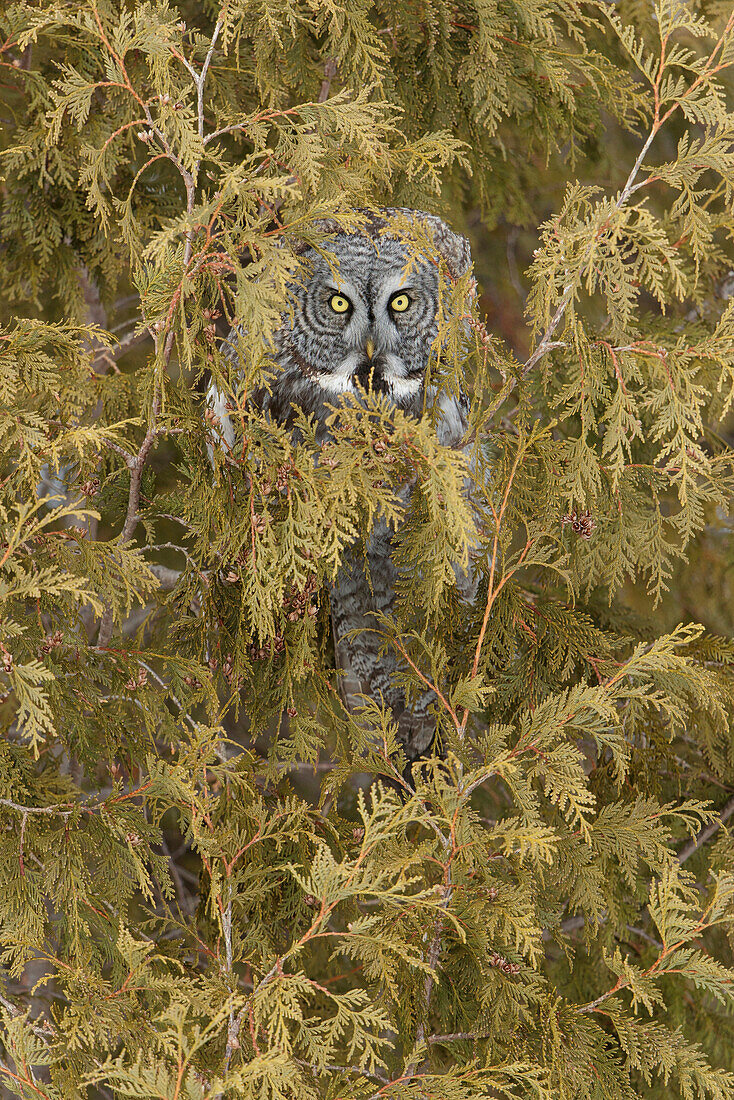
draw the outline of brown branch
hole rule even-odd
[[[158,434],[155,422],[159,411],[160,399],[156,397],[152,412],[153,424],[148,430],[137,454],[130,464],[131,476],[127,513],[119,541],[124,544],[131,539],[139,519],[138,513],[141,483],[145,464]]]
[[[443,894],[434,925],[433,937],[428,956],[429,971],[425,979],[423,996],[425,1017],[419,1021],[416,1031],[416,1045],[426,1044],[426,1022],[429,1011],[432,992],[435,981],[436,969],[443,942],[443,932],[444,912],[450,903],[453,894],[452,881],[452,860],[457,851],[454,831],[452,826],[451,851],[448,838],[441,838],[447,860],[444,866],[444,883]],[[409,1081],[417,1074],[418,1063],[414,1062],[406,1068],[404,1080]]]
[[[330,92],[332,81],[336,75],[338,70],[337,62],[335,58],[330,58],[325,62],[324,69],[324,78],[322,82],[317,102],[322,103],[327,100]]]
[[[475,649],[471,672],[472,679],[476,676],[478,671],[484,639],[488,625],[491,610],[496,599],[510,575],[506,573],[495,588],[494,584],[502,521],[507,508],[511,489],[521,457],[524,453],[524,447],[518,443],[518,449],[509,476],[501,504],[497,513],[491,504],[495,524],[487,599],[479,635]],[[465,707],[460,726],[456,727],[460,740],[464,736],[469,716],[469,708]],[[529,540],[521,555],[521,563],[533,542]]]
[[[380,631],[373,631],[384,638],[400,653],[426,687],[434,693],[450,716],[457,730],[459,729],[459,721],[456,713],[445,696],[440,690],[429,678],[424,675],[396,638],[392,638],[388,635]]]
[[[279,119],[294,117],[306,108],[318,106],[321,101],[317,100],[299,104],[291,108],[279,109],[267,109],[260,111],[251,118],[239,123],[232,124],[212,132],[203,139],[205,145],[219,136],[240,131],[260,122],[274,122]]]
[[[135,461],[135,457],[114,441],[103,436],[100,437],[100,442],[117,454],[123,459],[126,465],[130,468]]]
[[[116,361],[134,347],[144,342],[150,336],[146,330],[130,335],[119,341],[114,348],[102,347],[96,354],[92,364],[95,373],[102,374],[106,373],[106,369],[110,367],[117,371]]]
[[[34,1034],[36,1035],[47,1043],[54,1033],[53,1027],[50,1021],[44,1021],[44,1026],[33,1025],[29,1025]],[[23,1015],[22,1010],[11,1002],[0,993],[0,1004],[12,1018]]]
[[[141,484],[146,462],[158,434],[157,419],[160,406],[160,397],[157,393],[154,398],[152,412],[152,422],[136,455],[127,462],[131,474],[127,510],[122,530],[117,541],[118,545],[124,545],[132,539],[138,523]],[[112,607],[108,607],[102,615],[97,642],[98,648],[107,648],[111,639],[113,624],[113,614]]]

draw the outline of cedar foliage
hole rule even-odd
[[[734,851],[722,824],[733,806],[731,586],[726,540],[733,471],[726,419],[734,392],[734,310],[725,286],[732,250],[734,17],[729,4],[635,3],[270,0],[192,3],[44,0],[3,5],[0,52],[3,85],[0,562],[0,894],[2,1085],[5,1096],[377,1100],[381,1098],[732,1098]],[[267,336],[283,307],[297,238],[321,241],[315,220],[381,203],[433,210],[474,233],[479,278],[502,271],[488,232],[499,224],[540,228],[527,280],[531,351],[525,361],[491,333],[469,279],[454,285],[438,382],[470,393],[474,490],[466,500],[467,455],[438,445],[430,418],[414,423],[374,399],[334,411],[334,441],[323,456],[305,420],[298,440],[253,412],[246,396],[267,371]],[[380,514],[395,522],[402,581],[393,619],[375,625],[403,657],[407,692],[434,686],[441,753],[405,777],[390,716],[372,699],[350,716],[336,692],[326,588],[344,550]],[[222,449],[203,395],[211,377],[231,393],[239,447]],[[458,600],[450,566],[473,554],[480,583],[474,605]],[[228,357],[220,338],[236,318],[252,334]],[[398,490],[407,477],[417,485],[406,516]]]

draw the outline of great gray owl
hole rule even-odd
[[[374,388],[410,415],[421,416],[425,406],[438,401],[437,433],[442,444],[457,445],[466,429],[465,408],[454,398],[425,391],[427,367],[438,329],[440,267],[431,257],[420,256],[390,224],[395,215],[408,216],[428,235],[453,279],[467,273],[471,262],[468,240],[452,232],[439,218],[419,211],[389,209],[367,214],[363,227],[348,232],[336,221],[320,220],[316,228],[330,235],[323,245],[329,261],[305,243],[299,249],[305,264],[290,288],[291,307],[274,335],[276,374],[268,390],[258,394],[264,411],[286,425],[295,405],[314,417],[320,427],[322,440],[328,435],[325,422],[342,395]],[[352,710],[360,693],[388,704],[398,725],[398,738],[410,762],[427,753],[435,734],[435,720],[429,712],[434,696],[428,691],[406,708],[404,695],[393,679],[398,666],[392,653],[380,653],[381,640],[376,634],[374,612],[389,613],[393,604],[395,575],[390,531],[384,521],[375,522],[367,543],[346,553],[330,594],[334,642],[344,702]],[[209,397],[228,443],[232,433],[223,396],[214,390]]]

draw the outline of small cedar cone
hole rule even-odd
[[[318,612],[318,608],[311,602],[317,586],[315,574],[311,574],[304,587],[300,589],[295,585],[290,588],[283,601],[283,608],[286,613],[288,621],[293,622],[307,614],[313,618]]]
[[[575,510],[573,512],[563,516],[561,520],[562,526],[571,525],[573,531],[583,539],[589,540],[596,525],[590,511],[578,514]]]
[[[332,453],[335,449],[332,443],[327,442],[322,445],[320,458],[319,459],[319,464],[331,469],[336,468],[339,464],[338,458],[332,457]]]
[[[144,686],[147,682],[147,670],[140,668],[136,678],[131,677],[124,685],[126,690],[133,691],[137,690],[138,687]]]
[[[512,963],[500,954],[495,952],[490,957],[490,965],[499,969],[506,975],[517,975],[520,970],[520,964]]]
[[[278,468],[276,482],[276,487],[280,492],[288,487],[292,467],[289,462]]]
[[[272,638],[266,641],[261,646],[251,643],[247,648],[248,656],[253,660],[262,660],[266,659],[272,655],[277,656],[284,650],[285,642],[282,634],[277,634]]]
[[[57,647],[62,644],[63,639],[63,635],[62,631],[59,630],[45,637],[38,650],[39,656],[48,654]]]
[[[234,660],[231,655],[226,657],[222,665],[222,674],[227,682],[233,690],[240,690],[243,680],[242,676],[235,676],[233,672],[234,666]]]
[[[93,477],[83,482],[80,487],[80,492],[87,497],[93,497],[98,494],[100,487],[100,481],[98,477]]]

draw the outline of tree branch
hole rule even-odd
[[[665,59],[665,42],[662,47],[660,61],[653,85],[655,96],[655,112],[651,129],[614,205],[614,209],[618,211],[625,205],[630,196],[636,189],[635,182],[651,144],[662,126],[706,76],[712,75],[721,69],[731,66],[731,62],[715,65],[715,57],[724,40],[727,33],[734,24],[734,13],[729,19],[726,28],[713,50],[703,71],[676,103],[674,103],[664,115],[660,116],[660,87],[666,70]],[[552,343],[552,338],[573,296],[574,284],[570,282],[565,288],[560,302],[538,345],[521,369],[521,378],[525,378],[545,353],[557,344]],[[579,270],[579,279],[585,272],[586,264],[592,252],[596,240],[601,231],[600,229],[592,242],[587,246],[586,255]]]
[[[325,62],[324,69],[324,76],[318,98],[319,103],[325,102],[328,98],[330,91],[332,81],[336,75],[338,70],[337,62],[335,58],[330,58]]]
[[[154,398],[150,425],[136,456],[127,463],[131,473],[127,510],[122,530],[118,539],[118,545],[124,545],[131,540],[139,520],[139,508],[141,484],[146,462],[158,434],[157,425],[157,418],[160,406],[160,397],[158,393]],[[97,642],[98,648],[106,648],[109,644],[112,635],[113,619],[112,607],[108,607],[102,615]]]
[[[699,832],[696,837],[687,842],[677,855],[678,863],[682,864],[713,836],[734,813],[734,794],[727,802],[719,814],[718,818]]]
[[[427,1037],[426,1042],[429,1044],[440,1043],[444,1043],[452,1041],[471,1040],[478,1040],[484,1038],[491,1037],[492,1032],[487,1031],[478,1033],[468,1032],[458,1032],[446,1034],[434,1035]]]

